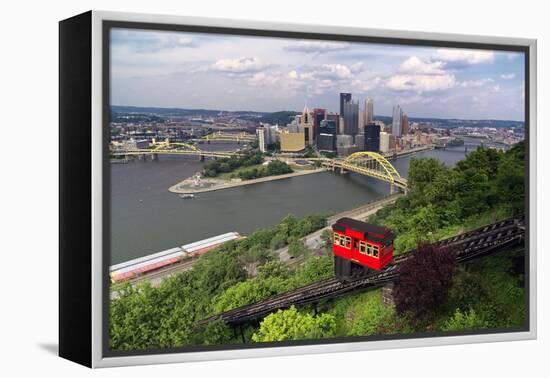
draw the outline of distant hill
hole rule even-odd
[[[476,120],[454,119],[431,118],[427,117],[409,117],[410,122],[424,123],[433,125],[433,127],[446,128],[452,128],[461,126],[470,127],[490,127],[495,128],[524,126],[524,122],[511,120]],[[392,117],[388,116],[374,116],[375,120],[379,120],[387,124],[392,124]]]
[[[121,106],[115,105],[111,107],[113,120],[118,119],[124,120],[128,116],[147,121],[147,117],[159,117],[155,122],[162,122],[162,119],[194,116],[211,117],[217,116],[221,113],[231,115],[237,118],[253,120],[266,123],[285,125],[290,122],[290,118],[301,113],[294,111],[262,112],[250,111],[228,111],[222,110],[200,109],[169,108],[151,107]],[[461,126],[480,127],[492,127],[497,128],[502,127],[523,126],[525,122],[509,120],[475,120],[449,119],[422,117],[409,117],[410,122],[428,123],[435,127],[448,128]],[[387,124],[392,123],[392,116],[387,116],[375,115],[375,119],[382,121]],[[150,118],[151,122],[156,118]]]
[[[293,111],[277,111],[279,112],[268,113],[262,116],[258,121],[265,123],[274,124],[285,125],[291,122],[291,118],[292,118],[296,115],[301,114]]]

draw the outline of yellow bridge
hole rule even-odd
[[[297,158],[298,160],[319,161],[323,167],[332,170],[340,169],[341,172],[350,171],[378,179],[389,183],[391,194],[397,189],[407,192],[408,188],[408,184],[407,179],[402,177],[389,161],[383,155],[373,152],[357,152],[344,159],[314,158]],[[150,155],[154,159],[159,155],[190,155],[199,156],[201,160],[207,157],[222,158],[241,155],[241,153],[234,151],[204,151],[191,144],[185,143],[177,143],[171,142],[167,140],[153,144],[150,148],[125,150],[115,150],[111,151],[111,156],[143,156]]]
[[[256,136],[245,132],[237,133],[231,133],[219,131],[207,135],[202,138],[207,141],[230,141],[239,143],[242,142],[252,142],[256,140]]]
[[[339,169],[343,172],[348,171],[354,172],[375,178],[389,183],[391,193],[394,193],[396,188],[398,188],[405,192],[408,190],[408,183],[406,178],[401,177],[397,170],[393,166],[384,156],[374,152],[357,152],[344,159],[320,159],[321,165],[332,170]]]
[[[185,143],[170,142],[168,139],[164,141],[156,143],[149,148],[125,150],[115,150],[111,151],[111,156],[144,156],[149,155],[155,158],[159,155],[191,155],[198,156],[202,159],[205,157],[209,157],[222,158],[241,155],[239,152],[231,151],[204,151],[191,144]]]

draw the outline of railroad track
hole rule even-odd
[[[199,321],[196,325],[201,325],[221,319],[227,324],[234,325],[243,323],[260,318],[276,310],[288,308],[293,305],[297,307],[327,299],[334,298],[355,291],[378,287],[395,280],[399,273],[399,265],[411,257],[414,249],[395,257],[393,262],[381,271],[376,271],[347,283],[341,282],[335,278],[325,279],[291,291],[273,296],[262,301],[234,309]],[[449,248],[455,250],[457,262],[465,262],[523,243],[525,231],[523,218],[510,218],[435,243],[435,245],[443,249]]]

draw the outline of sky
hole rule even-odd
[[[375,115],[391,115],[393,105],[399,104],[410,117],[517,120],[524,121],[524,53],[502,51],[476,50],[349,42],[260,37],[123,29],[111,29],[111,103],[115,105],[211,109],[232,111],[241,110],[268,112],[284,110],[302,111],[306,103],[309,108],[321,108],[339,112],[339,92],[350,92],[354,101],[359,101],[362,109],[367,98],[373,98]]]

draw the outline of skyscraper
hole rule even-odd
[[[305,145],[309,145],[312,144],[313,140],[313,124],[311,115],[309,111],[309,109],[306,104],[305,106],[300,119],[300,126],[304,129],[305,137]]]
[[[358,123],[359,107],[359,103],[349,102],[344,103],[344,134],[354,136],[358,133]]]
[[[344,105],[346,103],[351,101],[351,93],[340,93],[340,117],[344,117],[345,112]]]
[[[318,130],[322,121],[326,119],[326,109],[315,108],[313,111],[312,124],[313,122],[313,138],[316,139],[319,132]]]
[[[365,102],[365,123],[366,125],[374,122],[374,118],[373,101],[371,98],[368,98]]]
[[[402,123],[403,113],[401,108],[400,105],[396,105],[393,107],[392,122],[392,134],[396,137],[401,137],[403,132]]]
[[[402,131],[403,135],[409,134],[410,130],[409,119],[407,114],[403,114],[402,121]]]
[[[365,151],[369,151],[378,152],[380,149],[380,125],[373,123],[369,123],[365,128]]]

